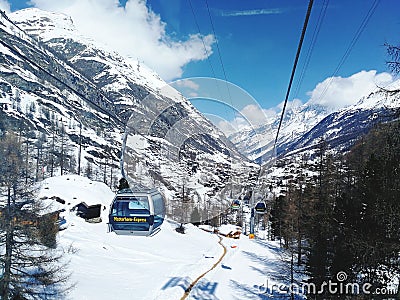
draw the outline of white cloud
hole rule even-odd
[[[236,116],[233,120],[227,120],[220,117],[216,119],[215,115],[211,115],[214,117],[210,119],[210,114],[205,114],[218,128],[228,136],[239,131],[256,129],[258,127],[262,125],[268,124],[275,120],[277,113],[275,109],[262,109],[261,107],[254,104],[250,104],[243,108]]]
[[[2,10],[6,12],[6,13],[10,13],[10,11],[11,11],[9,2],[6,0],[0,0],[0,10]]]
[[[392,76],[388,73],[378,73],[374,70],[370,71],[361,71],[347,78],[339,77],[331,77],[318,84],[313,91],[308,92],[310,99],[307,103],[314,104],[319,104],[325,106],[330,109],[337,109],[357,103],[362,97],[366,96],[377,88],[377,86],[384,86],[393,81]]]
[[[319,104],[324,106],[331,110],[339,109],[357,103],[363,97],[368,95],[379,87],[385,87],[393,81],[392,76],[388,73],[378,73],[374,70],[370,71],[361,71],[347,78],[337,77],[329,78],[318,84],[314,90],[308,93],[310,98],[307,104]],[[282,102],[275,107],[269,109],[265,109],[256,104],[249,104],[236,113],[234,120],[219,120],[213,123],[226,134],[229,135],[236,132],[246,130],[257,128],[261,125],[268,125],[277,120],[281,113],[284,102]],[[303,102],[299,99],[294,99],[288,102],[286,108],[286,112],[291,110],[293,114],[304,107]]]
[[[175,82],[179,87],[186,87],[192,90],[198,91],[200,87],[200,85],[194,81],[192,80],[186,79],[184,80],[179,80]]]
[[[234,11],[225,11],[221,12],[221,16],[226,17],[232,17],[245,16],[264,15],[277,14],[281,14],[282,12],[282,10],[278,8],[275,8],[271,9],[256,9],[252,10]]]
[[[32,0],[31,2],[35,7],[49,11],[61,12],[71,16],[77,29],[84,34],[107,45],[121,54],[143,61],[146,65],[153,69],[166,81],[181,77],[185,65],[192,61],[202,60],[212,53],[211,47],[215,40],[212,35],[202,36],[198,34],[189,35],[185,40],[175,40],[168,35],[165,29],[166,25],[157,14],[147,7],[146,0],[128,0],[124,8],[115,0],[98,0],[94,1],[88,0]],[[206,47],[205,51],[203,41]]]
[[[295,110],[303,105],[303,102],[299,99],[296,98],[291,101],[289,100],[287,103],[286,109],[290,109]],[[278,104],[276,108],[280,111],[282,110],[284,105],[284,101],[282,101],[282,102]]]
[[[254,104],[250,104],[250,105],[245,106],[240,112],[249,122],[253,127],[256,127],[260,125],[266,124],[270,118],[276,116],[276,112],[272,109],[263,109],[259,106]]]

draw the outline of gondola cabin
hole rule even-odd
[[[155,189],[142,188],[126,189],[118,191],[111,204],[109,215],[109,229],[117,234],[148,236],[156,233],[164,220],[165,214],[165,203],[162,194]]]
[[[259,202],[255,205],[255,209],[254,207],[256,213],[258,214],[262,214],[266,213],[267,208],[265,202],[261,201]]]
[[[231,204],[231,209],[234,210],[238,210],[240,208],[240,204],[241,204],[239,200],[235,199],[237,200],[233,200]]]

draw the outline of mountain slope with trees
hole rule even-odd
[[[337,274],[343,271],[346,275],[346,283],[354,283],[360,286],[371,284],[370,291],[388,289],[400,277],[400,203],[398,198],[400,191],[400,121],[397,120],[377,125],[365,136],[356,143],[347,154],[333,153],[328,150],[327,143],[322,139],[318,144],[317,158],[314,165],[317,175],[307,180],[307,172],[305,167],[296,183],[290,183],[286,194],[276,198],[272,212],[273,231],[276,236],[281,237],[286,241],[286,247],[297,256],[297,264],[304,266],[310,283],[318,287],[330,280],[339,284]],[[325,289],[324,294],[325,300],[337,297]]]
[[[142,64],[107,51],[95,42],[84,37],[77,32],[70,18],[64,15],[27,8],[10,15],[1,14],[0,32],[2,45],[0,49],[0,96],[2,105],[0,111],[2,128],[21,133],[30,155],[29,163],[35,165],[34,171],[26,177],[33,176],[37,181],[50,176],[73,173],[84,174],[93,179],[102,180],[114,189],[121,174],[121,166],[133,180],[162,189],[170,197],[189,199],[193,202],[205,201],[204,193],[215,202],[220,202],[224,195],[231,174],[249,179],[259,168],[242,156],[220,131],[207,120],[180,94],[165,83],[159,76]],[[193,187],[194,183],[202,187],[201,200]],[[119,164],[124,151],[125,165]],[[182,185],[185,185],[186,195],[182,195]],[[234,192],[241,193],[239,186]]]

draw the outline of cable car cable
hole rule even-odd
[[[231,109],[233,112],[233,119],[236,123],[236,119],[234,111],[232,109],[234,106],[233,107],[233,103],[226,73],[218,41],[215,29],[214,22],[213,22],[211,14],[209,5],[207,0],[205,0],[207,11],[209,18],[213,34],[215,38],[217,49],[217,51],[219,59],[223,73],[224,78],[226,87],[228,94],[228,99],[231,106]],[[197,21],[197,20],[191,0],[189,0],[190,7],[193,15],[193,17],[199,33],[201,34],[200,27]],[[214,78],[217,78],[209,56],[207,56],[211,69]],[[221,91],[218,82],[216,82],[216,85],[218,92],[220,95],[221,100],[223,99]],[[223,105],[225,113],[228,117],[228,111],[226,105]],[[204,39],[202,38],[204,48],[207,54],[206,44],[205,46]],[[232,165],[232,160],[231,162],[231,167]]]
[[[284,115],[288,100],[296,69],[301,50],[305,35],[308,24],[309,18],[310,17],[313,4],[313,0],[309,0],[308,8],[307,9],[306,16],[304,21],[302,30],[301,35],[297,49],[297,51],[290,78],[289,83],[284,102],[284,104],[281,115],[276,135],[273,146],[272,154],[277,153],[277,149],[276,148],[280,130],[281,128]],[[266,168],[265,164],[264,167],[260,167],[257,177],[257,182],[259,182],[261,176]]]
[[[209,18],[213,33],[216,39],[217,52],[223,73],[226,86],[228,94],[228,98],[232,107],[234,107],[233,104],[231,95],[229,87],[226,73],[225,68],[223,62],[221,53],[217,36],[216,35],[215,29],[211,14],[210,9],[208,4],[208,0],[205,0],[206,5]],[[234,113],[233,118],[233,120],[236,120],[235,115]]]
[[[197,19],[194,10],[191,0],[189,0],[189,2],[191,10],[195,23],[196,26],[201,38],[204,49],[206,55],[214,78],[216,78],[215,72],[210,59],[209,58],[209,51],[208,51],[202,35],[201,36],[201,32],[199,24],[197,21]]]
[[[317,39],[320,32],[323,21],[326,15],[327,9],[329,4],[329,0],[324,0],[324,4],[323,2],[317,21],[317,24],[315,28],[312,36],[310,45],[306,55],[305,61],[298,80],[296,89],[294,93],[294,98],[296,98],[298,94],[306,73],[309,64],[311,59],[312,53],[314,49],[316,42]]]
[[[274,153],[276,150],[276,146],[279,134],[279,133],[282,123],[290,92],[293,81],[294,76],[297,65],[305,35],[311,11],[313,4],[313,0],[310,0],[309,2],[305,20],[304,22],[302,31],[300,39],[298,46],[296,55],[294,63],[292,70],[291,76],[289,81],[289,85],[287,90],[281,115],[275,140],[274,142],[273,151]]]
[[[369,21],[376,9],[379,3],[379,0],[375,0],[371,6],[363,20],[360,25],[349,45],[339,62],[335,70],[331,76],[330,76],[329,80],[324,89],[318,98],[316,102],[318,102],[322,99],[323,99],[332,83],[334,78],[337,74],[347,59],[359,38],[366,27]]]
[[[213,77],[213,78],[217,78],[216,75],[215,71],[210,58],[209,51],[208,51],[206,46],[202,34],[201,36],[201,32],[199,24],[197,20],[195,12],[191,0],[189,0],[189,2],[192,13],[196,26],[201,38],[205,52],[207,56],[207,60],[208,60]],[[222,95],[218,82],[214,82],[216,83],[216,87],[220,98],[223,99]],[[226,115],[228,115],[228,111],[226,107],[226,105],[223,105]],[[214,37],[215,35],[215,30],[214,32]]]

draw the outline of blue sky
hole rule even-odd
[[[254,0],[250,1],[232,0],[208,0],[215,31],[218,41],[227,80],[245,89],[266,108],[276,105],[284,99],[308,3],[304,0],[288,1],[276,1]],[[310,20],[291,95],[307,101],[306,93],[313,90],[317,84],[333,74],[363,20],[374,2],[370,0],[341,1],[330,1],[300,88],[298,89],[298,80],[322,6],[324,1],[315,1]],[[363,70],[387,71],[385,63],[386,51],[382,44],[386,42],[398,44],[400,39],[400,0],[381,0],[364,30],[343,65],[337,73],[337,76],[348,77]],[[167,23],[167,30],[181,37],[198,31],[188,1],[170,0],[168,1],[147,1],[154,11],[159,13]],[[213,33],[210,22],[205,1],[192,0],[196,18],[202,34]],[[205,60],[188,64],[185,68],[184,76],[213,76],[209,61]],[[210,59],[217,78],[225,79],[215,44]]]
[[[253,0],[249,1],[237,0],[138,0],[120,1],[119,6],[115,0],[33,0],[29,2],[20,0],[0,0],[0,6],[9,4],[11,12],[31,5],[47,10],[59,11],[72,15],[75,24],[81,25],[95,35],[97,26],[92,26],[100,19],[110,28],[123,35],[122,39],[129,40],[129,36],[138,35],[141,39],[119,45],[120,40],[113,40],[117,34],[106,36],[106,40],[119,47],[117,50],[139,59],[157,71],[167,82],[182,78],[203,77],[215,77],[222,80],[227,79],[232,90],[222,96],[223,102],[229,103],[239,111],[256,102],[255,115],[260,109],[267,113],[270,108],[278,109],[285,96],[309,0]],[[289,100],[299,99],[303,103],[311,101],[337,108],[353,103],[378,83],[391,80],[385,62],[388,58],[383,44],[387,42],[398,45],[400,41],[400,1],[396,0],[330,0],[315,0],[297,70]],[[235,117],[226,113],[226,109],[217,108],[211,102],[199,101],[192,101],[202,112],[219,115],[231,122]],[[339,64],[372,6],[373,13],[345,61],[337,71]],[[326,10],[306,68],[304,69],[306,59],[317,24],[325,6]],[[234,98],[236,88],[247,93],[249,101],[226,99],[229,95]],[[207,93],[198,88],[192,95],[199,95],[198,100]],[[98,36],[102,39],[105,35],[99,28]],[[225,71],[225,75],[218,54],[218,47]],[[304,73],[300,86],[299,79],[303,69]],[[222,90],[227,86],[218,81]],[[119,15],[118,19],[112,19],[112,15]],[[211,27],[210,15],[215,29]],[[253,111],[247,107],[250,116]],[[328,80],[334,74],[336,78]],[[152,41],[150,36],[156,36]]]

